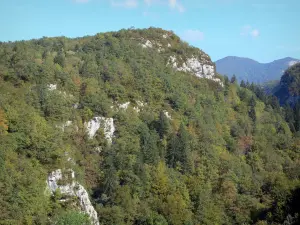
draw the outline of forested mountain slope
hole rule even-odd
[[[0,224],[129,224],[151,225],[211,224],[279,224],[297,221],[297,208],[293,205],[297,200],[300,174],[299,139],[291,132],[280,108],[260,101],[252,91],[216,74],[214,66],[207,54],[182,42],[174,33],[154,28],[139,30],[122,30],[118,32],[103,33],[90,37],[71,39],[61,37],[0,44]],[[86,216],[78,211],[88,212]]]
[[[280,82],[276,87],[275,86],[273,91],[275,96],[277,96],[280,101],[281,104],[290,103],[295,104],[298,98],[299,98],[300,90],[300,63],[297,63],[285,71],[285,72],[281,78]]]
[[[286,70],[279,83],[271,89],[273,95],[277,97],[280,103],[284,108],[286,121],[287,121],[290,127],[291,131],[296,132],[300,132],[300,103],[299,99],[300,94],[299,89],[300,91],[300,63],[298,63]]]

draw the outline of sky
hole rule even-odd
[[[286,57],[300,58],[300,31],[299,27],[300,15],[300,0],[294,0],[0,0],[0,42],[35,39],[45,36],[50,37],[58,36],[79,37],[109,31],[115,31],[132,27],[139,28],[158,27],[173,31],[190,44],[204,50],[215,61],[227,56],[235,56],[251,58],[263,63]]]

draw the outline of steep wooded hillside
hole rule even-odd
[[[61,37],[0,44],[0,224],[134,224],[138,225],[227,224],[280,224],[297,220],[297,211],[293,204],[297,201],[300,170],[299,144],[300,139],[293,135],[283,116],[281,109],[260,101],[252,91],[216,74],[214,65],[206,53],[183,42],[172,32],[154,28],[139,30],[122,30],[117,32],[101,33],[94,36],[72,39]]]
[[[281,78],[279,84],[273,88],[273,92],[274,94],[279,100],[281,104],[286,104],[284,103],[292,104],[294,105],[297,101],[299,97],[300,91],[300,63],[297,63],[285,71],[285,72]]]

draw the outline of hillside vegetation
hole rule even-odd
[[[279,87],[281,88],[279,89],[285,89],[281,91],[285,91],[285,92],[288,96],[281,96],[280,93],[282,92],[276,93],[275,93],[281,101],[287,101],[289,96],[297,96],[300,94],[300,63],[297,63],[285,71],[285,72],[281,78]]]
[[[172,32],[151,28],[140,30],[131,29],[99,34],[89,37],[71,39],[60,37],[0,44],[0,224],[90,224],[89,217],[81,213],[76,196],[66,197],[59,190],[48,194],[46,180],[50,173],[58,169],[65,171],[73,170],[77,181],[87,190],[91,201],[97,213],[100,224],[134,225],[263,224],[296,224],[298,209],[295,204],[299,198],[300,153],[300,139],[292,133],[280,107],[260,101],[252,91],[216,74],[206,76],[215,80],[198,77],[191,71],[183,72],[170,66],[170,56],[176,57],[178,67],[189,58],[197,58],[202,65],[214,66],[207,54],[183,42]],[[100,117],[108,124],[115,127],[94,129]],[[65,180],[59,180],[61,186],[74,178],[72,174]]]
[[[290,127],[291,131],[295,132],[299,132],[300,130],[300,104],[299,97],[300,91],[299,93],[300,87],[300,63],[297,63],[285,71],[284,75],[281,78],[280,83],[275,86],[272,90],[272,93],[278,98],[280,103],[283,107],[285,112],[285,117]]]

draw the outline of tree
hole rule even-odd
[[[65,94],[55,90],[53,91],[47,91],[44,98],[42,103],[44,114],[46,117],[51,118],[54,120],[59,121],[67,120],[69,118],[71,111],[71,107],[73,102],[71,98]]]
[[[66,66],[65,65],[65,57],[63,52],[61,51],[60,50],[54,58],[53,62],[60,65],[62,67]]]
[[[48,173],[59,168],[74,169],[76,176],[72,181],[82,183],[89,192],[89,198],[96,208],[101,224],[135,225],[198,224],[254,224],[260,220],[266,220],[270,224],[293,223],[297,211],[298,197],[293,205],[289,203],[300,182],[300,133],[291,134],[288,125],[295,132],[300,126],[300,104],[282,110],[276,99],[270,96],[266,97],[259,86],[242,81],[240,87],[234,78],[224,77],[224,87],[220,88],[217,82],[174,70],[165,64],[174,54],[178,66],[190,57],[197,58],[202,63],[211,63],[209,57],[200,50],[180,41],[179,37],[161,29],[152,28],[103,33],[82,38],[48,38],[37,40],[4,43],[0,44],[0,131],[0,210],[0,224],[86,224],[82,220],[83,214],[72,210],[79,210],[77,197],[56,195],[50,197],[44,193]],[[287,78],[293,92],[297,93],[295,87],[299,80],[296,76]],[[149,39],[154,45],[152,49],[144,49],[139,44]],[[90,120],[94,117],[114,118],[95,123]],[[96,134],[92,139],[87,136],[87,129],[94,130]],[[165,50],[163,54],[156,51],[159,42]],[[106,139],[113,132],[113,141],[109,145]],[[119,106],[127,102],[131,103],[126,110]],[[61,129],[62,124],[73,124],[67,129]],[[57,84],[57,90],[49,88],[48,84]],[[166,113],[166,108],[173,115],[171,120]],[[169,42],[172,48],[166,48]],[[63,179],[59,184],[66,184]]]
[[[56,219],[56,220],[55,224],[58,225],[91,225],[90,219],[89,219],[88,215],[84,214],[80,212],[74,211],[70,211],[63,213],[59,216]]]
[[[249,88],[250,86],[250,84],[248,80],[247,80],[246,84],[246,88]]]
[[[274,109],[278,111],[280,109],[280,105],[278,100],[276,96],[271,96],[269,99],[270,104],[272,107]]]
[[[230,81],[232,84],[236,83],[237,80],[235,74],[234,74],[231,79]]]
[[[227,86],[229,85],[229,80],[228,76],[224,75],[224,85]]]
[[[240,84],[240,87],[246,88],[246,84],[243,79]]]
[[[254,92],[255,92],[255,87],[256,87],[254,83],[252,82],[250,86],[249,87],[250,90]]]
[[[4,111],[0,108],[0,134],[3,133],[5,133],[8,129],[8,122],[5,115]]]
[[[114,164],[115,158],[112,152],[105,152],[106,154],[105,160],[104,163],[104,174],[103,193],[105,194],[111,198],[115,195],[115,191],[117,187],[118,183],[118,180],[117,171]],[[107,150],[109,151],[109,149]]]
[[[169,164],[171,167],[175,168],[179,165],[177,164],[180,163],[182,168],[181,169],[185,172],[187,172],[191,170],[191,163],[190,154],[191,156],[190,138],[189,134],[185,128],[183,124],[181,124],[179,130],[177,134],[173,134],[171,138],[169,147],[168,152],[168,156],[167,156]]]
[[[252,95],[249,105],[250,107],[249,112],[249,116],[255,124],[256,121],[256,110],[255,112],[256,101]]]
[[[299,101],[295,104],[294,109],[294,120],[295,120],[294,124],[296,131],[300,131],[300,103]]]
[[[177,167],[176,166],[176,162],[179,160],[180,160],[181,153],[180,152],[180,141],[177,135],[178,134],[172,134],[170,139],[169,141],[169,145],[167,153],[167,161],[169,166],[173,168]]]
[[[191,161],[190,157],[191,155],[190,136],[183,124],[181,124],[178,132],[179,136],[181,156],[181,161],[183,168],[184,171],[187,172],[191,171]]]
[[[163,139],[164,136],[168,134],[170,127],[170,119],[166,117],[165,113],[161,109],[159,116],[159,123],[158,132],[161,139]]]
[[[158,148],[157,143],[159,139],[158,134],[153,130],[149,130],[149,129],[146,124],[143,123],[140,129],[141,131],[140,137],[141,149],[143,153],[143,159],[144,163],[151,164],[155,164],[158,162],[159,156],[159,152]]]
[[[94,77],[98,75],[100,75],[100,71],[98,70],[98,66],[96,62],[94,57],[90,56],[84,59],[84,62],[81,67],[79,72],[82,76],[87,77]]]
[[[293,133],[296,132],[295,125],[295,118],[294,118],[295,116],[294,111],[290,105],[290,104],[287,103],[284,108],[285,108],[285,119],[288,123],[290,128]]]

